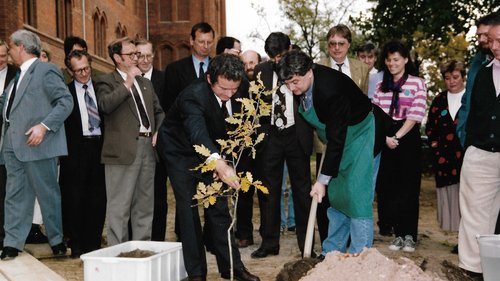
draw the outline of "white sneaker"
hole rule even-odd
[[[414,252],[415,250],[415,243],[412,236],[410,235],[406,235],[405,238],[404,242],[404,246],[403,246],[402,250],[406,252]]]
[[[389,249],[394,251],[398,251],[402,249],[404,246],[404,242],[402,238],[403,237],[396,237],[392,242],[390,246],[389,244]]]

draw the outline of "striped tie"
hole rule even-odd
[[[87,89],[88,89],[88,85],[85,84],[81,87],[83,87],[85,91],[84,96],[87,109],[89,124],[89,130],[91,133],[94,129],[99,128],[100,122],[101,122],[99,114],[96,105],[94,101],[91,97]]]

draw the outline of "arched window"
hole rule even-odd
[[[24,17],[24,23],[25,23],[34,27],[36,27],[37,26],[36,21],[36,0],[25,0],[24,3],[24,11],[23,9]]]
[[[126,26],[121,24],[119,21],[115,30],[115,34],[116,38],[119,38],[126,37],[128,33],[127,30]]]
[[[72,25],[72,5],[71,0],[55,0],[56,16],[56,36],[59,38],[64,39],[73,33],[71,29]]]
[[[107,43],[106,36],[106,32],[107,20],[106,16],[104,12],[99,11],[98,7],[95,12],[93,17],[94,29],[94,53],[99,56],[104,57],[106,57],[107,52],[106,41]]]

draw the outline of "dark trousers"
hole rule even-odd
[[[167,197],[167,172],[165,163],[163,159],[159,159],[159,162],[156,163],[155,175],[154,184],[154,209],[152,226],[152,230],[151,241],[165,241],[166,232],[167,210],[168,212]]]
[[[207,276],[207,264],[204,246],[202,229],[198,210],[198,206],[192,206],[197,203],[191,199],[195,193],[197,185],[200,179],[194,177],[186,171],[180,171],[173,168],[168,170],[176,201],[176,211],[178,224],[179,236],[182,243],[184,263],[188,276]],[[229,214],[227,199],[223,197],[218,197],[215,205],[205,208],[205,222],[206,230],[210,231],[211,243],[211,251],[216,257],[219,272],[229,272],[230,268],[229,252],[227,231],[231,223],[231,218]],[[234,264],[234,268],[240,268],[244,266],[241,260],[239,251],[236,246],[234,237],[231,237],[232,251]]]
[[[5,165],[0,165],[0,246],[3,247],[3,241],[5,236],[4,225],[4,208],[6,189],[6,170]]]
[[[274,127],[270,129],[267,141],[261,151],[257,153],[257,163],[256,167],[258,176],[269,190],[267,195],[259,193],[259,202],[261,217],[261,222],[260,233],[262,237],[262,248],[271,249],[279,248],[280,226],[280,204],[284,162],[286,161],[288,167],[295,211],[296,228],[297,238],[299,248],[303,253],[307,223],[311,202],[311,198],[309,194],[311,187],[310,162],[310,155],[307,155],[299,145],[298,137],[296,133],[295,126],[280,131]]]
[[[326,194],[321,203],[318,203],[316,215],[317,222],[319,235],[320,236],[321,244],[322,245],[324,240],[328,237],[328,230],[329,220],[327,216],[327,210],[330,206],[329,200],[328,199],[328,195]],[[322,155],[321,153],[316,153],[316,175],[320,174],[319,173],[320,163]]]
[[[253,214],[253,204],[255,189],[252,185],[247,192],[239,191],[239,196],[237,210],[237,217],[235,237],[239,239],[243,239],[253,241],[253,224],[252,220]]]
[[[399,146],[393,150],[385,146],[382,150],[380,168],[376,186],[378,205],[379,222],[393,226],[396,237],[408,235],[412,235],[416,242],[418,231],[419,205],[419,199],[421,180],[421,142],[419,128],[418,124],[399,141]]]
[[[61,158],[60,173],[60,179],[63,225],[64,233],[69,237],[69,245],[74,252],[81,252],[86,253],[100,248],[103,228],[105,219],[106,209],[106,193],[104,171],[104,166],[100,162],[100,155],[101,141],[98,139],[83,140],[81,149],[82,153],[68,157]]]

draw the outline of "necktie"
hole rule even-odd
[[[20,71],[19,69],[16,73],[14,80],[14,82],[10,97],[9,98],[6,113],[6,118],[8,121],[10,113],[10,112],[15,96],[17,89],[17,85],[20,75]]]
[[[285,96],[284,89],[282,90],[283,87],[287,87],[285,85],[281,85],[276,91],[277,100],[276,98],[274,101],[274,107],[273,105],[274,113],[274,125],[280,129],[284,129],[287,123],[287,119],[285,115],[286,107],[286,100]]]
[[[226,102],[228,101],[221,101],[221,108],[223,115],[224,119],[228,118],[229,116],[228,109],[227,111]]]
[[[133,86],[132,84],[132,90],[134,99],[138,108],[141,120],[142,125],[147,129],[150,127],[150,123],[144,106],[141,99],[137,89],[134,84]]]
[[[341,72],[342,72],[342,67],[344,63],[340,63],[342,64],[335,64],[339,67],[338,68],[337,70]]]
[[[200,62],[199,65],[199,69],[198,78],[203,78],[205,77],[205,73],[203,69],[204,62]]]
[[[93,99],[91,97],[88,91],[88,85],[85,84],[82,86],[85,91],[84,96],[84,98],[86,105],[88,116],[89,127],[89,131],[92,132],[94,129],[99,128],[101,120],[95,103]]]
[[[141,76],[144,77],[145,77],[145,73],[141,73]]]

